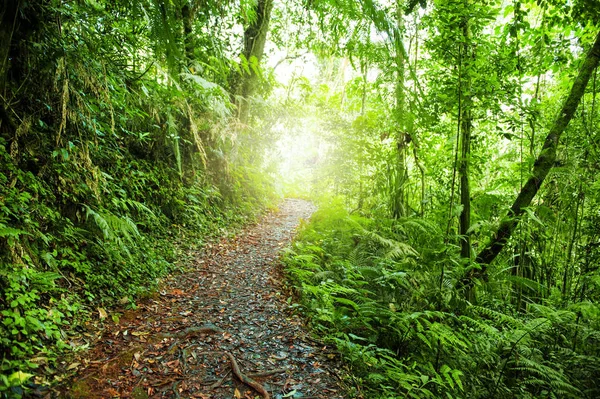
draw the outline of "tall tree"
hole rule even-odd
[[[589,80],[600,61],[600,32],[599,32],[592,47],[588,52],[580,67],[578,75],[573,84],[569,94],[546,137],[541,151],[535,162],[530,177],[523,186],[513,204],[492,236],[489,242],[479,254],[476,259],[482,266],[477,276],[487,279],[487,265],[491,263],[503,249],[519,222],[519,218],[530,204],[540,188],[543,182],[555,164],[557,149],[560,138],[574,115],[587,86]]]
[[[181,8],[181,12],[183,27],[183,32],[184,50],[186,58],[187,64],[190,67],[194,60],[194,54],[195,48],[193,27],[198,4],[196,4],[190,0],[184,3]]]
[[[4,95],[4,90],[6,82],[6,75],[9,68],[9,55],[12,43],[12,39],[17,21],[19,5],[20,1],[16,0],[6,0],[4,3],[0,12],[0,43],[3,43],[0,47],[0,93]]]
[[[461,256],[464,258],[470,258],[471,254],[471,242],[469,233],[471,208],[469,174],[470,155],[471,149],[472,107],[471,81],[472,57],[472,47],[470,41],[469,1],[465,0],[463,12],[461,16],[461,36],[462,43],[459,49],[458,95],[459,99],[459,111],[458,125],[460,132],[460,151],[459,162],[460,190],[460,200],[462,208],[459,220],[459,232],[461,239]]]
[[[258,70],[261,61],[263,57],[273,5],[273,0],[258,0],[254,12],[254,17],[250,21],[244,32],[243,45],[243,56],[248,64],[248,68],[245,72],[243,69],[238,79],[234,92],[238,95],[237,101],[240,121],[246,124],[248,118],[250,99],[256,90],[259,75]]]
[[[393,179],[392,205],[392,217],[397,218],[404,216],[406,212],[406,199],[405,188],[408,178],[408,174],[406,162],[406,148],[410,141],[405,130],[406,111],[405,74],[406,53],[403,41],[405,27],[403,2],[399,0],[396,3],[396,28],[393,32],[394,36],[393,41],[395,53],[394,60],[397,75],[395,85],[395,107],[394,112],[397,132],[396,145],[396,159],[395,170],[392,172],[395,178]]]

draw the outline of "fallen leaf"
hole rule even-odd
[[[76,368],[81,364],[77,362],[75,362],[71,364],[67,367],[67,370],[71,370]]]

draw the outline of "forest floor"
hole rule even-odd
[[[291,294],[285,290],[282,267],[279,257],[281,250],[289,244],[301,219],[307,219],[314,210],[312,204],[299,200],[286,200],[277,211],[268,213],[256,224],[248,227],[233,239],[224,239],[207,246],[195,256],[187,272],[168,278],[155,295],[139,304],[137,310],[121,313],[117,323],[106,321],[105,328],[97,333],[98,341],[70,367],[79,369],[61,396],[73,398],[256,398],[343,398],[337,357],[333,350],[311,337],[304,321],[287,301]]]

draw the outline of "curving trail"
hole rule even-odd
[[[336,368],[335,352],[311,339],[302,319],[291,312],[282,287],[281,265],[278,260],[281,249],[289,244],[301,219],[307,219],[315,209],[310,203],[300,200],[286,200],[277,212],[269,213],[257,224],[249,227],[232,240],[223,240],[206,248],[202,254],[198,254],[190,271],[172,278],[163,285],[160,295],[141,304],[138,311],[124,314],[119,323],[104,331],[102,337],[87,356],[92,358],[80,361],[85,365],[74,379],[66,395],[73,398],[225,398],[342,398],[343,394]]]

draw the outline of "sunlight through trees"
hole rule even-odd
[[[600,373],[600,135],[598,65],[600,58],[600,2],[596,0],[434,0],[242,0],[124,0],[36,1],[5,0],[0,8],[0,335],[3,357],[0,375],[0,396],[15,399],[51,387],[76,371],[60,360],[90,346],[83,332],[114,306],[132,307],[167,274],[179,271],[189,250],[234,230],[285,197],[308,198],[320,207],[283,258],[295,300],[315,332],[338,350],[348,368],[348,397],[381,398],[597,398]]]

